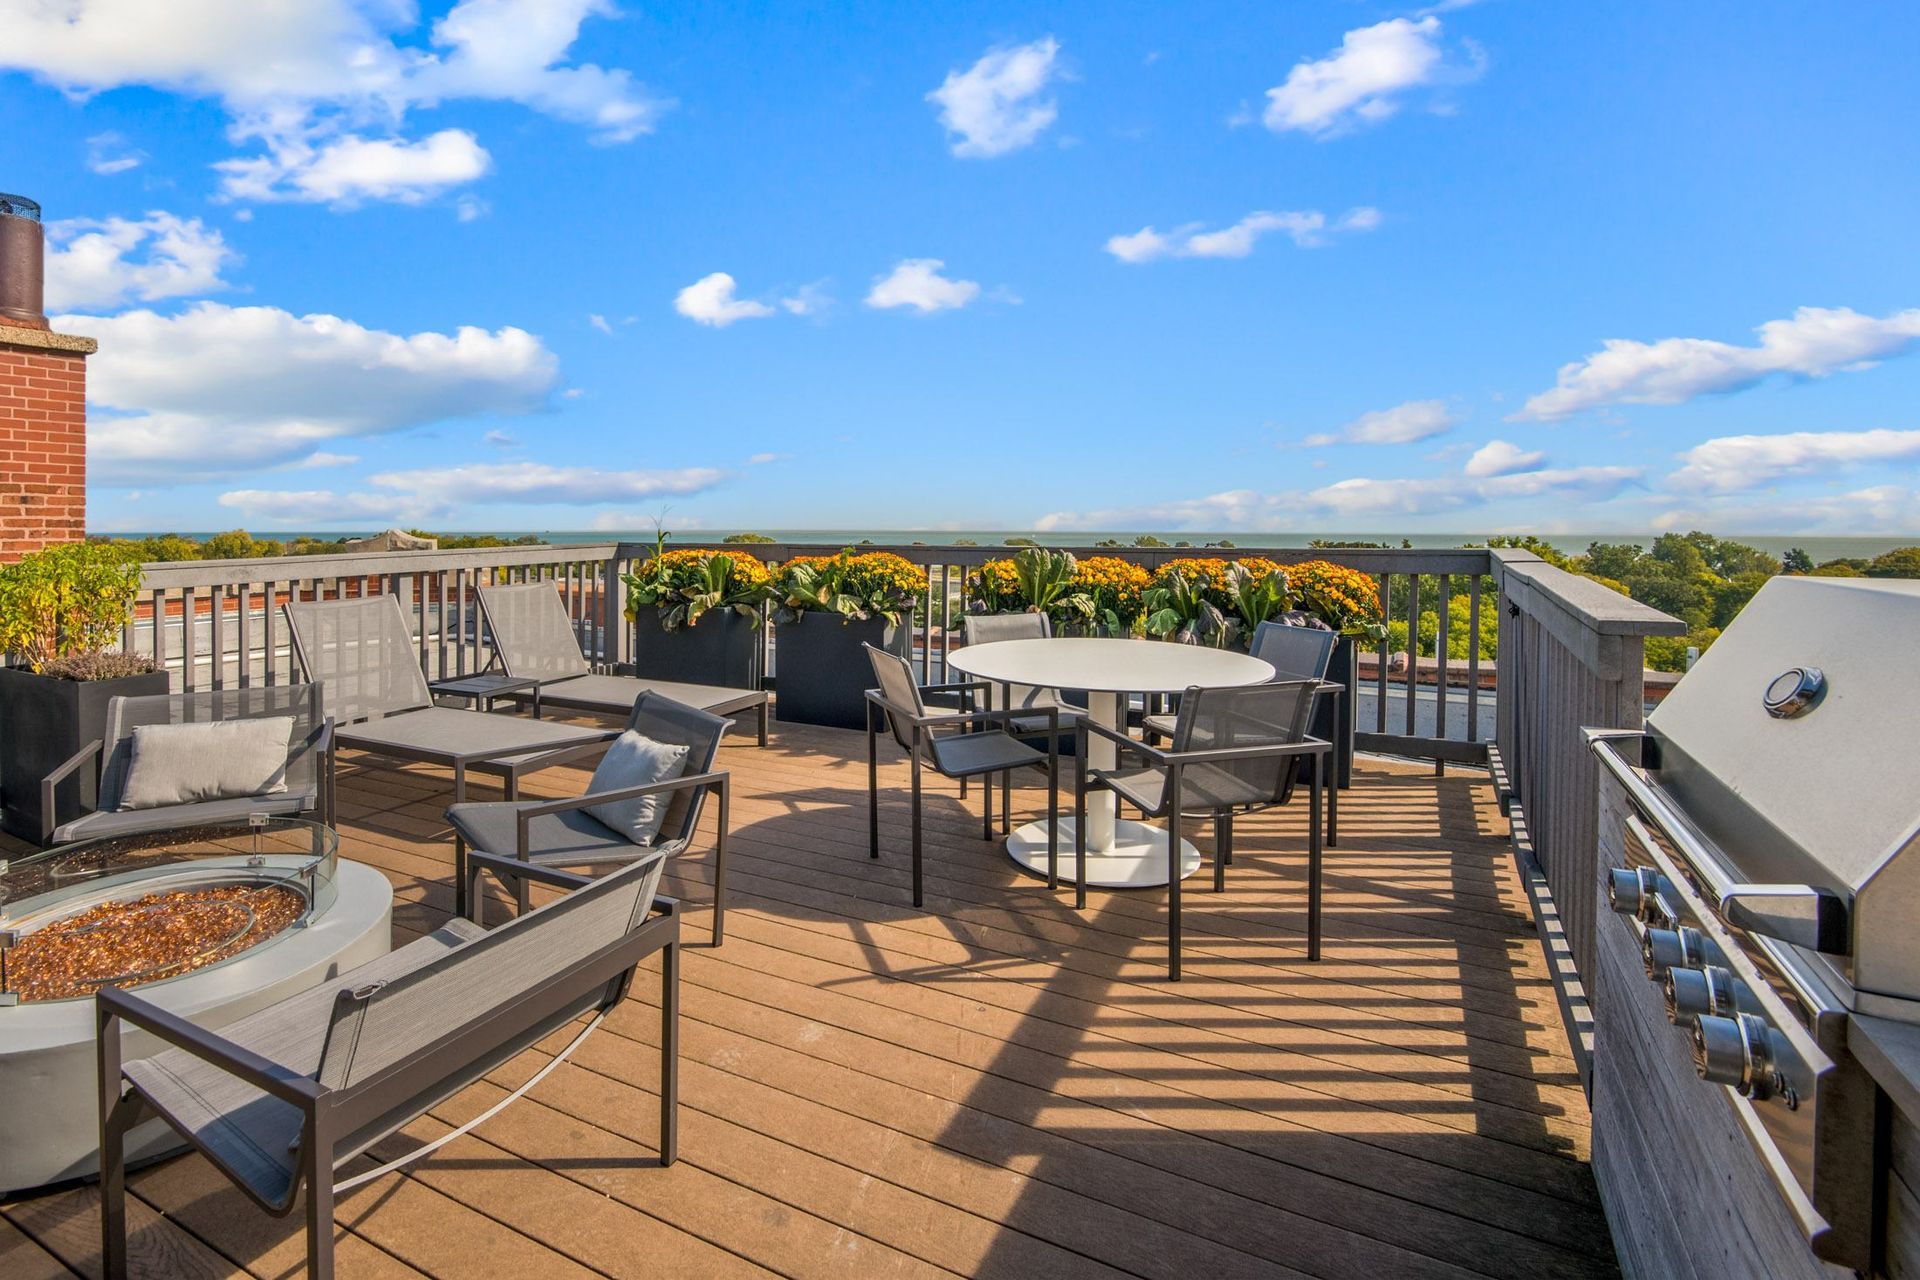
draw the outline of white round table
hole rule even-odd
[[[1082,691],[1089,695],[1088,714],[1104,726],[1124,734],[1128,695],[1176,693],[1191,687],[1234,687],[1265,683],[1275,678],[1275,668],[1265,661],[1237,652],[1165,642],[1112,638],[1051,638],[1006,641],[967,646],[949,655],[948,666],[975,679],[994,683]],[[1138,888],[1167,885],[1166,829],[1147,822],[1118,819],[1116,797],[1107,790],[1089,795],[1086,870],[1087,885],[1108,888]],[[1007,839],[1008,854],[1023,867],[1040,876],[1046,875],[1048,833],[1045,821],[1035,821],[1014,831]],[[1088,735],[1089,766],[1111,770],[1116,764],[1117,745],[1097,735]],[[1061,879],[1072,878],[1075,825],[1071,817],[1060,820],[1059,835]],[[1199,851],[1191,842],[1182,840],[1181,878],[1193,873],[1200,865]]]

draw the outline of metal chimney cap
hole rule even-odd
[[[20,218],[37,223],[42,221],[42,207],[35,201],[23,196],[0,192],[0,216],[8,216]]]

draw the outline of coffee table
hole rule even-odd
[[[1063,637],[996,642],[963,648],[949,655],[948,666],[981,681],[1085,691],[1089,700],[1088,714],[1105,726],[1123,733],[1130,695],[1179,693],[1191,687],[1236,687],[1270,682],[1277,674],[1272,664],[1237,652],[1164,642],[1132,639]],[[1086,884],[1104,888],[1143,888],[1168,884],[1165,827],[1119,818],[1114,794],[1102,791],[1089,796],[1086,868]],[[1032,874],[1046,876],[1047,826],[1038,820],[1010,833],[1006,845],[1009,856]],[[1117,748],[1112,742],[1089,734],[1089,763],[1096,768],[1114,768]],[[1181,878],[1193,873],[1200,865],[1200,853],[1190,841],[1182,840]],[[1076,835],[1073,818],[1060,819],[1059,841],[1063,851],[1071,848]],[[1060,861],[1064,880],[1072,859],[1063,852]]]

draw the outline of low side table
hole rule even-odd
[[[498,673],[482,673],[428,682],[431,694],[467,698],[474,708],[491,712],[497,699],[510,694],[532,690],[532,713],[534,718],[541,718],[540,681],[532,678],[517,678]]]

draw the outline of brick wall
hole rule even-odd
[[[85,413],[86,359],[97,347],[92,339],[0,324],[0,564],[50,544],[77,541],[85,535],[86,423]]]

